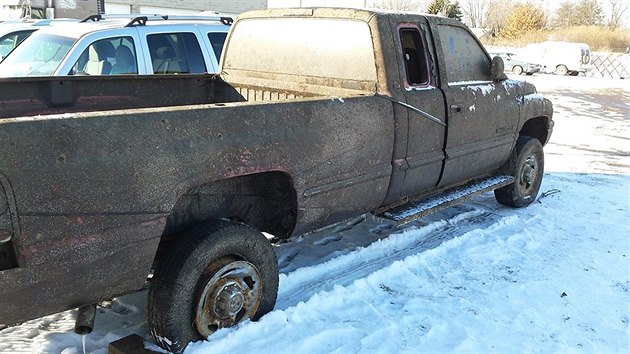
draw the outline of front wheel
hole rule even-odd
[[[246,319],[256,320],[273,309],[276,299],[278,287],[278,266],[273,248],[267,239],[259,232],[246,225],[223,221],[213,225],[194,229],[174,241],[174,245],[164,252],[155,270],[148,296],[148,321],[154,341],[163,348],[171,352],[181,353],[189,342],[205,339],[218,329],[232,326]]]
[[[494,191],[496,200],[501,204],[512,207],[521,207],[529,205],[535,200],[540,188],[544,171],[544,156],[542,144],[538,139],[527,136],[519,136],[514,150],[512,160],[515,162],[511,165],[512,171],[509,172],[516,178],[514,183]]]

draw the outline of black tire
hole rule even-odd
[[[509,164],[509,173],[515,177],[515,183],[498,189],[494,191],[496,200],[501,204],[511,207],[523,207],[532,203],[538,194],[543,177],[544,169],[544,156],[542,144],[538,139],[527,136],[520,136],[518,140]]]
[[[204,339],[219,328],[228,327],[248,318],[256,320],[272,310],[275,305],[278,288],[278,265],[272,245],[261,233],[246,225],[223,221],[214,225],[195,228],[183,235],[163,255],[155,270],[148,295],[148,321],[153,339],[160,346],[170,352],[181,353],[189,342]]]
[[[579,74],[579,72],[577,71],[570,71],[568,74],[571,76],[578,76]]]
[[[516,65],[512,68],[512,72],[517,75],[521,75],[523,73],[523,69],[520,65]]]
[[[526,75],[530,76],[534,74],[533,72],[527,72]]]

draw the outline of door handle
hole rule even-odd
[[[450,110],[455,113],[460,113],[462,110],[462,106],[457,104],[451,104],[450,106]]]

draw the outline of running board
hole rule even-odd
[[[399,226],[419,218],[454,205],[459,204],[475,196],[512,184],[515,178],[511,176],[500,175],[481,180],[474,181],[465,185],[446,190],[442,193],[401,205],[380,213],[377,216],[395,221]]]

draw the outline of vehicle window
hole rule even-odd
[[[227,35],[227,33],[219,32],[211,32],[207,34],[209,39],[216,57],[217,61],[219,61],[224,45],[225,40]]]
[[[429,64],[427,60],[426,45],[425,45],[420,33],[417,28],[401,28],[399,32],[401,45],[406,72],[406,84],[410,86],[425,86],[429,84]]]
[[[6,57],[9,52],[18,45],[32,33],[35,31],[33,30],[28,30],[24,31],[21,31],[8,34],[0,38],[0,57],[2,58]]]
[[[89,45],[83,52],[71,70],[70,75],[109,75],[136,74],[138,73],[136,56],[133,38],[129,37],[115,37],[96,41]]]
[[[490,73],[491,65],[490,59],[475,38],[466,30],[460,27],[445,25],[440,25],[438,28],[442,50],[444,54],[447,77],[449,84],[472,81],[491,81]]]
[[[362,21],[319,18],[284,18],[280,19],[268,18],[253,18],[235,22],[231,30],[231,44],[225,48],[223,68],[229,70],[242,70],[325,78],[333,78],[356,81],[376,82],[376,67],[372,37],[368,24]]]
[[[15,48],[7,58],[0,63],[0,76],[7,77],[38,76],[47,76],[52,75],[75,41],[75,39],[51,34],[41,34],[35,33],[26,40],[19,46]]]
[[[204,73],[207,71],[205,65],[202,52],[197,39],[194,33],[170,33],[166,34],[152,34],[147,36],[147,40],[154,74],[196,73]]]

